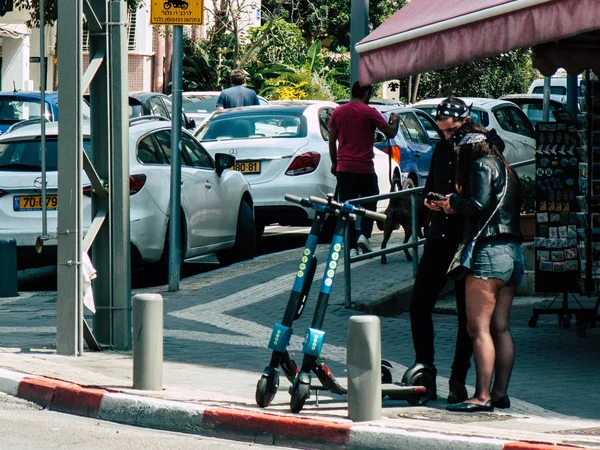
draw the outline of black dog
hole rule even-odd
[[[405,236],[404,243],[408,242],[412,235],[411,214],[411,204],[410,197],[398,197],[390,199],[389,205],[385,212],[386,218],[384,225],[384,234],[380,249],[385,249],[393,231],[400,226],[404,229]],[[423,203],[420,197],[417,197],[417,223],[418,237],[422,239],[429,226],[429,210]],[[405,248],[404,252],[408,261],[413,259],[409,250]],[[386,255],[381,255],[381,263],[386,265],[387,261]]]

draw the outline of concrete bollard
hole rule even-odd
[[[0,298],[5,297],[18,297],[18,283],[17,262],[16,241],[13,239],[0,239]]]
[[[366,315],[364,316],[352,316],[349,320],[347,351],[348,397],[348,418],[354,421],[364,421],[379,420],[381,416],[382,401],[381,388],[381,350],[380,321],[378,317]]]
[[[133,388],[143,390],[162,390],[163,339],[163,297],[158,294],[136,294],[133,299]]]

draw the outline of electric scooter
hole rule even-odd
[[[290,406],[293,413],[300,412],[310,395],[311,385],[310,371],[316,375],[322,386],[314,389],[323,389],[341,395],[347,394],[347,390],[337,382],[333,374],[320,358],[325,333],[322,326],[342,247],[346,227],[349,221],[356,220],[357,216],[383,220],[386,216],[346,203],[341,203],[316,197],[305,199],[290,195],[285,195],[286,200],[315,209],[317,213],[311,229],[282,324],[275,324],[268,347],[274,350],[272,358],[257,385],[256,398],[258,406],[266,407],[271,403],[279,385],[277,366],[281,367],[288,379],[292,384],[289,391],[291,395]],[[325,272],[311,327],[306,330],[303,350],[304,354],[301,371],[291,359],[286,349],[292,334],[291,325],[300,315],[303,310],[316,269],[315,249],[326,213],[337,216],[335,231],[331,245]],[[434,380],[429,374],[426,367],[404,375],[402,384],[392,384],[390,365],[387,361],[382,361],[382,394],[394,399],[403,399],[414,405],[427,403]]]

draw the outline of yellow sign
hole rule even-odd
[[[204,25],[204,0],[151,0],[151,14],[150,23],[157,25]]]

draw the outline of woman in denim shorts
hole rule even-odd
[[[516,288],[523,278],[524,270],[523,256],[520,244],[522,237],[520,231],[520,188],[518,179],[502,155],[488,140],[488,130],[471,123],[463,126],[465,133],[458,137],[456,149],[458,153],[457,175],[456,180],[458,194],[451,194],[438,203],[448,214],[457,213],[465,216],[464,242],[470,242],[482,230],[475,245],[472,268],[466,279],[467,330],[473,342],[474,356],[476,368],[476,388],[474,396],[461,403],[448,406],[447,410],[463,412],[491,411],[495,408],[510,408],[507,389],[514,362],[514,346],[509,325],[509,316]]]

